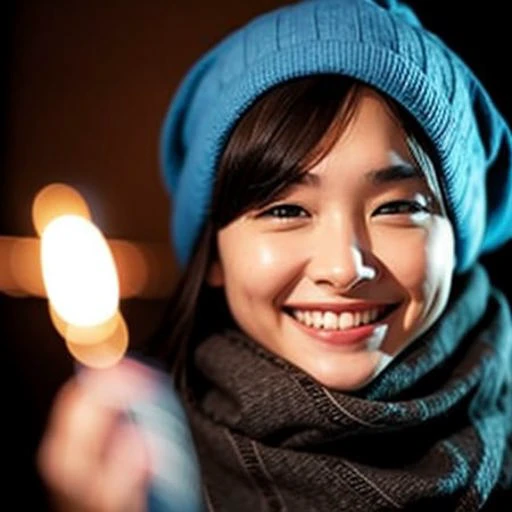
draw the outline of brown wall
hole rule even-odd
[[[5,23],[7,81],[4,92],[4,121],[5,130],[1,200],[2,223],[0,235],[35,236],[30,216],[30,208],[35,193],[46,184],[61,181],[76,187],[84,196],[91,207],[94,219],[108,237],[147,241],[168,241],[168,203],[160,181],[158,159],[158,138],[160,126],[170,98],[181,77],[197,57],[222,36],[254,15],[284,2],[276,0],[259,0],[248,3],[234,0],[205,1],[77,0],[30,1],[11,3]],[[34,451],[55,391],[72,371],[72,364],[61,340],[50,324],[45,301],[38,299],[15,299],[1,296],[5,344],[3,362],[9,369],[4,375],[8,397],[6,442],[15,444],[13,480],[23,480],[26,490],[34,492],[39,511],[44,509],[44,499],[31,466]],[[122,302],[122,310],[129,326],[132,347],[142,343],[159,321],[164,305],[163,301],[130,300]],[[31,492],[17,495],[23,502]]]

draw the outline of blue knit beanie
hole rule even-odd
[[[260,95],[275,85],[296,77],[326,73],[337,73],[358,79],[387,94],[413,115],[432,142],[440,165],[439,176],[447,208],[454,227],[456,239],[456,271],[463,272],[483,253],[498,248],[512,236],[512,193],[511,132],[482,85],[467,66],[433,34],[424,29],[410,8],[394,0],[311,0],[287,6],[258,17],[223,40],[194,65],[180,86],[165,119],[161,141],[162,168],[166,184],[172,196],[172,239],[178,260],[183,266],[188,261],[204,225],[211,201],[216,168],[227,139],[236,122]]]

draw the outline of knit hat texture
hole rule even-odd
[[[261,94],[278,84],[293,78],[318,74],[335,73],[355,78],[387,94],[406,109],[418,122],[432,142],[439,161],[439,179],[456,237],[456,271],[461,272],[469,268],[482,253],[496,249],[512,236],[512,190],[511,161],[512,141],[510,128],[496,108],[484,87],[465,63],[436,36],[422,27],[414,12],[408,6],[393,0],[311,0],[286,6],[258,17],[223,40],[196,63],[182,81],[166,115],[161,136],[161,160],[164,179],[172,198],[172,239],[178,260],[183,266],[189,260],[205,222],[210,206],[216,169],[225,144],[236,122]]]

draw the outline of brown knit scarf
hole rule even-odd
[[[477,266],[472,272],[459,279],[446,312],[432,329],[403,353],[373,382],[361,391],[349,394],[326,389],[300,370],[273,355],[240,332],[228,332],[208,338],[197,347],[186,379],[188,383],[182,391],[200,458],[207,504],[210,510],[231,512],[274,511],[365,512],[402,509],[420,511],[462,511],[489,510],[510,483],[510,432],[512,428],[512,325],[506,299],[490,286],[486,272]]]

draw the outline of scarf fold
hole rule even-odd
[[[512,325],[508,305],[502,294],[491,287],[485,270],[479,265],[458,280],[448,306],[441,318],[429,331],[400,354],[372,383],[357,392],[345,393],[325,388],[299,369],[274,355],[237,330],[209,337],[197,347],[182,390],[201,462],[206,500],[211,511],[378,511],[395,509],[468,511],[483,510],[500,490],[510,486],[512,411]]]

